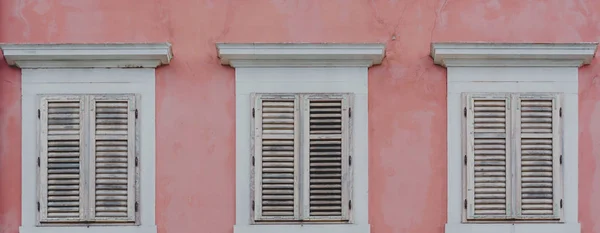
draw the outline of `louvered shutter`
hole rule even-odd
[[[510,100],[509,95],[501,94],[469,94],[466,99],[466,139],[465,149],[466,183],[467,219],[475,220],[480,219],[506,219],[512,215],[511,210],[510,147]]]
[[[135,206],[136,196],[135,183],[136,167],[135,162],[136,158],[135,149],[135,98],[131,96],[109,96],[92,96],[90,100],[91,104],[91,125],[92,131],[91,136],[90,187],[90,194],[91,217],[94,221],[113,222],[135,222]]]
[[[560,207],[560,164],[561,149],[560,126],[560,100],[558,95],[544,94],[522,94],[514,96],[517,103],[515,133],[517,137],[516,144],[516,176],[517,183],[516,187],[517,217],[525,219],[559,219]]]
[[[54,96],[41,98],[40,115],[40,155],[39,159],[40,173],[40,218],[40,222],[77,222],[85,219],[85,191],[82,185],[84,181],[82,163],[83,165],[84,141],[84,98],[79,96]]]
[[[302,184],[304,204],[303,218],[310,220],[347,220],[349,215],[349,208],[351,177],[349,170],[349,138],[350,134],[349,105],[350,100],[348,95],[305,95],[303,99],[303,154],[304,180]]]
[[[254,152],[253,157],[254,171],[253,175],[254,183],[254,219],[258,221],[263,220],[299,220],[299,196],[298,192],[299,164],[299,122],[299,98],[294,95],[258,95],[254,96],[254,119],[253,140]]]

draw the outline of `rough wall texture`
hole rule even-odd
[[[370,219],[373,233],[442,233],[446,217],[446,89],[445,68],[434,66],[429,55],[430,41],[545,42],[567,42],[600,41],[600,1],[594,0],[338,0],[126,0],[1,0],[0,5],[0,43],[131,42],[172,42],[175,56],[171,65],[157,69],[157,201],[156,210],[159,233],[188,233],[202,231],[214,233],[231,233],[234,222],[235,196],[234,69],[219,65],[214,42],[386,42],[387,56],[383,64],[369,70],[370,166]],[[580,70],[580,178],[579,213],[584,233],[600,233],[600,158],[600,59],[596,59],[593,64]],[[20,222],[20,148],[21,140],[20,71],[0,62],[0,233],[17,233]]]

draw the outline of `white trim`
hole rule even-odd
[[[598,43],[431,43],[431,54],[436,64],[448,67],[453,66],[524,66],[528,67],[535,66],[549,66],[554,67],[563,66],[578,67],[585,64],[589,64],[594,56]]]
[[[122,233],[157,233],[157,226],[117,226],[89,227],[90,228],[79,226],[81,227],[70,227],[67,229],[63,227],[20,227],[19,230],[20,233],[105,233],[109,232]]]
[[[367,66],[361,67],[302,67],[254,68],[245,67],[236,69],[235,75],[236,85],[236,220],[233,233],[267,233],[274,232],[301,233],[309,232],[354,233],[368,233],[370,229],[368,218],[368,95]],[[352,118],[353,122],[353,173],[354,177],[353,190],[352,223],[324,224],[296,224],[274,225],[251,225],[251,203],[250,199],[251,185],[250,177],[251,171],[251,96],[253,92],[268,93],[354,93],[354,101]]]
[[[581,232],[578,220],[578,70],[577,65],[567,66],[565,62],[555,66],[554,60],[545,60],[559,57],[566,58],[573,47],[568,46],[563,50],[555,50],[562,47],[558,45],[551,51],[556,54],[546,56],[542,53],[536,55],[534,51],[527,50],[525,45],[516,49],[505,44],[496,45],[492,44],[487,44],[481,47],[477,47],[462,54],[460,48],[469,48],[466,44],[455,51],[447,47],[432,48],[432,56],[437,59],[436,64],[448,66],[447,73],[447,148],[448,152],[447,167],[448,171],[447,182],[447,203],[448,217],[445,232],[450,233],[575,233]],[[564,213],[562,223],[481,223],[463,222],[463,184],[462,139],[463,125],[462,96],[464,92],[557,92],[563,94],[563,148],[564,162],[563,167]],[[524,58],[530,56],[536,57],[536,62],[518,66],[510,66],[506,59],[511,58],[518,59],[522,54]],[[571,57],[573,61],[579,59],[582,64],[594,54],[589,51],[589,43],[580,46],[585,53],[577,58]],[[451,61],[472,55],[471,59],[483,59],[483,62],[475,60],[457,66]],[[552,45],[544,45],[545,48],[552,48]],[[537,45],[530,45],[537,48],[542,48]],[[486,67],[479,66],[483,64],[490,65]],[[471,66],[462,66],[467,64]]]
[[[581,228],[579,223],[573,224],[566,224],[555,223],[551,224],[446,224],[445,229],[445,233],[574,233],[581,232]]]
[[[156,233],[155,214],[155,72],[154,68],[124,69],[115,68],[109,69],[22,69],[22,198],[21,233],[92,233],[101,232],[130,233]],[[134,226],[45,227],[36,227],[37,199],[36,195],[37,191],[36,176],[30,175],[36,173],[37,166],[36,162],[37,152],[36,144],[38,120],[37,114],[39,94],[137,94],[141,96],[138,104],[140,115],[139,119],[140,129],[139,147],[140,151],[140,211],[136,214],[140,215],[140,226]]]
[[[152,43],[142,44],[117,43],[113,44],[1,44],[0,47],[8,64],[22,68],[84,68],[93,67],[97,68],[101,67],[146,68],[154,68],[161,65],[168,64],[172,58],[171,45],[168,43]]]
[[[218,55],[223,65],[230,65],[233,67],[290,67],[294,66],[311,67],[319,66],[323,67],[342,66],[354,66],[367,67],[381,63],[385,53],[385,44],[338,44],[322,43],[318,44],[300,43],[286,43],[282,44],[260,43],[234,44],[221,43],[217,44]]]

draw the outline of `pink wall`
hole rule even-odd
[[[160,233],[174,232],[188,233],[201,231],[215,233],[231,233],[234,222],[235,161],[234,122],[234,73],[232,68],[220,66],[216,55],[215,42],[386,42],[387,56],[383,64],[369,70],[370,166],[370,221],[373,233],[442,233],[446,217],[446,69],[434,65],[429,55],[430,41],[556,42],[600,41],[600,0],[358,0],[256,0],[252,1],[228,0],[0,0],[0,43],[124,42],[172,42],[175,56],[172,65],[157,69],[157,222]],[[593,64],[580,70],[580,182],[579,213],[584,233],[600,233],[600,108],[600,59],[596,59]],[[17,233],[20,222],[20,110],[20,71],[0,62],[0,233]]]

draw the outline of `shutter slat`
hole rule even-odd
[[[480,220],[491,219],[504,219],[509,216],[510,196],[509,162],[510,148],[509,132],[510,126],[510,104],[508,95],[486,95],[482,96],[470,95],[466,98],[469,111],[467,119],[467,162],[467,184],[468,188],[467,195],[469,205],[467,218]]]
[[[82,171],[83,136],[84,108],[84,98],[79,96],[55,96],[42,98],[41,114],[41,139],[40,172],[41,178],[40,183],[42,192],[41,199],[41,222],[76,222],[84,220],[84,192],[80,185],[84,183]]]
[[[93,190],[91,201],[92,218],[97,221],[108,222],[135,222],[135,175],[136,171],[134,162],[135,158],[135,105],[133,96],[96,96],[91,99],[92,117],[92,153],[93,157],[91,163],[92,177],[89,190]]]
[[[516,145],[517,157],[517,207],[518,217],[526,219],[538,218],[539,219],[558,219],[557,191],[556,187],[558,175],[558,171],[556,162],[559,155],[558,151],[558,99],[551,96],[545,96],[517,96],[515,97],[518,102],[517,115],[521,122],[517,122],[516,133],[518,136]]]
[[[254,220],[298,220],[298,186],[297,182],[298,172],[298,122],[298,108],[299,102],[297,98],[292,96],[262,96],[258,95],[255,101],[256,116],[255,120],[254,141],[256,163],[253,178],[256,184]]]
[[[329,96],[309,95],[304,98],[304,133],[304,147],[305,175],[304,185],[305,205],[304,216],[309,220],[348,220],[349,185],[348,174],[348,151],[347,147],[349,131],[348,106],[348,98],[343,96]]]

